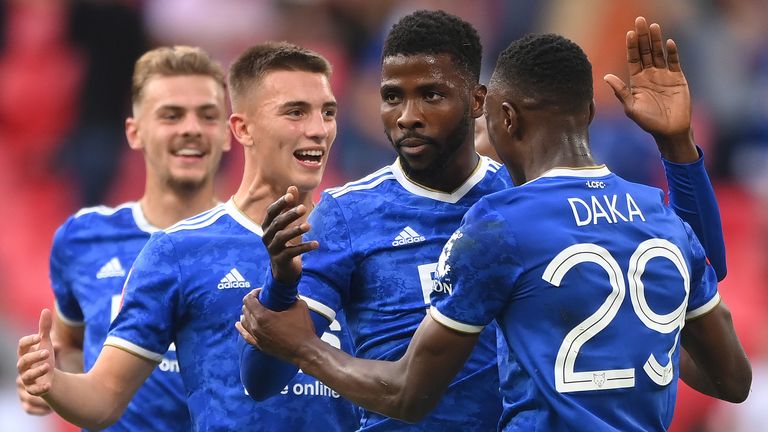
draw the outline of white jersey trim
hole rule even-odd
[[[103,205],[96,206],[83,208],[76,212],[74,216],[76,218],[88,214],[93,213],[97,213],[101,215],[108,216],[112,215],[117,212],[123,209],[127,208],[131,208],[137,202],[127,202],[115,207],[111,207]]]
[[[322,315],[326,318],[331,322],[335,321],[336,313],[332,308],[327,306],[322,303],[317,301],[310,298],[299,295],[299,298],[307,303],[308,308]]]
[[[694,319],[706,314],[712,310],[720,303],[721,299],[718,293],[716,291],[715,296],[703,305],[697,308],[686,313],[686,320]]]
[[[444,326],[462,333],[475,334],[482,332],[485,326],[480,326],[465,324],[448,317],[443,314],[434,306],[430,306],[429,311],[429,316],[438,323]]]
[[[161,362],[163,358],[163,354],[159,354],[143,348],[135,344],[124,339],[113,336],[108,336],[103,344],[121,349],[138,356],[156,362]]]
[[[190,230],[202,228],[209,226],[216,222],[222,215],[227,214],[226,210],[222,204],[198,216],[196,216],[191,219],[181,221],[166,229],[165,232],[170,233],[186,230]]]
[[[54,307],[57,315],[60,320],[68,326],[73,327],[82,327],[85,325],[84,321],[80,321],[71,319],[65,316],[65,315],[61,310],[59,305],[57,301],[54,301]]]
[[[387,180],[395,179],[390,166],[388,166],[378,170],[375,172],[359,180],[352,182],[350,182],[341,187],[328,189],[326,192],[330,194],[332,197],[336,198],[352,191],[372,189]]]
[[[253,221],[245,215],[242,212],[239,208],[237,208],[234,202],[234,197],[233,197],[225,203],[224,207],[229,215],[237,222],[245,228],[261,237],[263,234],[263,230],[261,226]]]
[[[135,222],[138,228],[143,231],[151,234],[160,230],[161,229],[153,225],[147,220],[140,203],[138,202],[131,203],[132,214]]]
[[[438,201],[454,204],[462,198],[486,176],[487,172],[495,172],[498,168],[494,169],[489,158],[481,156],[477,167],[467,180],[459,187],[451,193],[447,193],[429,189],[410,180],[406,175],[402,169],[399,157],[391,167],[394,177],[400,184],[405,189],[415,195],[420,196]]]
[[[579,168],[554,168],[546,172],[540,176],[525,183],[526,184],[531,183],[539,179],[549,177],[566,177],[589,178],[594,178],[607,176],[611,174],[611,172],[605,165],[596,166]]]

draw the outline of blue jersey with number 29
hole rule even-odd
[[[704,251],[689,226],[663,204],[661,190],[624,181],[604,167],[580,169],[555,169],[526,184],[490,195],[476,203],[443,249],[436,271],[440,289],[432,292],[430,315],[437,321],[460,332],[478,333],[495,319],[501,330],[498,351],[504,410],[499,428],[508,431],[653,431],[666,430],[672,418],[677,389],[680,332],[685,320],[707,313],[719,303],[714,271],[706,262]]]

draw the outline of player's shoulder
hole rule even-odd
[[[124,234],[128,232],[144,231],[150,233],[158,230],[145,221],[138,202],[127,202],[115,207],[111,207],[103,205],[83,208],[68,218],[57,232],[57,237],[82,237],[95,236],[100,237]]]
[[[378,193],[386,186],[388,182],[395,181],[395,175],[392,166],[388,165],[360,179],[350,182],[338,187],[326,189],[322,194],[335,200],[347,201],[345,200],[354,201],[361,195],[372,194]]]
[[[222,219],[228,215],[226,203],[221,203],[213,208],[191,217],[180,221],[162,231],[164,235],[174,238],[180,238],[197,233],[201,233],[215,229],[215,225],[223,221]]]

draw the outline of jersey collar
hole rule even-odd
[[[391,166],[392,171],[395,178],[402,187],[413,194],[427,198],[452,204],[457,202],[485,177],[489,167],[489,158],[480,155],[479,161],[474,171],[466,181],[454,191],[450,193],[443,192],[428,188],[415,182],[408,178],[402,169],[399,157]]]
[[[566,177],[589,178],[603,177],[611,174],[611,171],[604,165],[598,165],[600,166],[582,167],[576,168],[558,167],[551,169],[540,176],[525,183],[524,184],[530,183],[542,178],[553,177]]]
[[[245,228],[250,231],[260,236],[263,236],[263,230],[261,226],[253,221],[247,216],[235,205],[233,195],[224,205],[227,212],[233,219]]]
[[[135,202],[131,204],[132,215],[135,223],[139,229],[150,234],[161,230],[159,228],[151,224],[146,218],[139,202]]]

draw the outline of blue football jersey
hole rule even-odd
[[[440,255],[430,314],[435,320],[460,332],[476,333],[495,320],[500,329],[499,360],[504,407],[500,429],[510,431],[664,431],[670,424],[675,404],[678,375],[680,332],[685,320],[707,313],[719,303],[714,270],[706,264],[705,253],[689,226],[664,204],[661,190],[624,181],[604,167],[581,169],[555,169],[521,186],[493,194],[479,201],[467,214],[460,228],[453,234]]]
[[[467,210],[484,195],[504,189],[512,183],[509,174],[498,164],[483,156],[472,175],[452,194],[427,189],[409,180],[405,175],[398,161],[358,181],[325,192],[308,220],[312,227],[305,239],[319,241],[319,249],[305,254],[299,292],[310,308],[332,320],[337,310],[344,310],[357,357],[382,360],[397,360],[404,354],[415,331],[425,316],[434,282],[437,260],[443,245],[458,226]],[[419,424],[411,425],[365,410],[361,421],[361,430],[481,431],[496,430],[501,411],[495,328],[489,327],[482,336],[472,355],[435,410]]]
[[[156,228],[147,222],[138,203],[130,202],[115,208],[102,207],[85,208],[70,218],[56,231],[50,259],[50,276],[55,297],[56,311],[61,320],[71,326],[84,326],[84,338],[83,349],[85,372],[92,367],[100,352],[107,335],[110,324],[119,310],[122,288],[128,271],[141,250]],[[105,430],[114,431],[157,430],[172,431],[189,431],[191,423],[175,351],[171,347],[169,351],[160,350],[160,364],[136,394],[117,423]]]
[[[262,286],[270,258],[261,240],[262,228],[251,221],[230,201],[154,235],[136,260],[126,284],[122,309],[114,322],[106,343],[154,361],[160,361],[164,348],[174,341],[195,431],[345,431],[354,430],[358,420],[356,409],[346,400],[311,376],[299,373],[281,393],[259,404],[249,397],[241,383],[238,344],[240,336],[233,324],[240,319],[243,297],[254,288]],[[342,349],[348,340],[340,331],[340,325],[335,321],[323,339]]]

